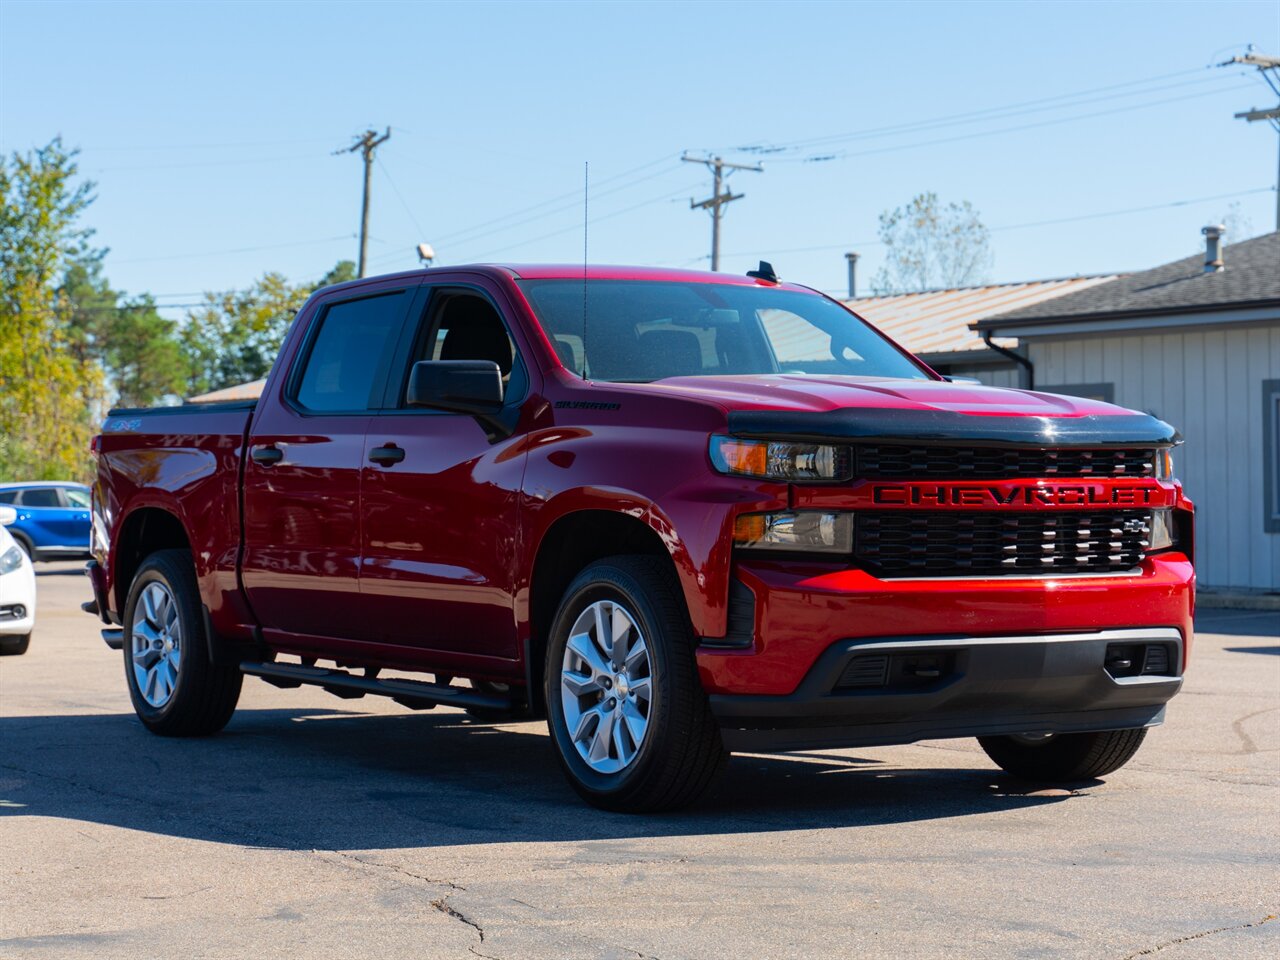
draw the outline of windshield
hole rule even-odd
[[[581,279],[527,280],[520,283],[566,368],[596,381],[645,382],[676,376],[719,375],[808,374],[931,379],[927,373],[873,329],[834,302],[817,295],[766,287],[692,282],[661,282],[626,280],[591,280],[586,282],[586,327],[584,332],[584,283]]]

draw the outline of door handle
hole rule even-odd
[[[251,454],[251,458],[257,463],[265,467],[271,466],[281,461],[284,455],[282,451],[277,447],[273,445],[256,447]]]
[[[403,461],[405,457],[405,451],[394,444],[389,443],[369,451],[369,462],[387,466]]]

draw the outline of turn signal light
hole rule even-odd
[[[713,465],[721,473],[777,480],[783,482],[813,482],[848,480],[850,459],[848,448],[833,445],[784,441],[741,439],[724,436],[712,436],[710,444],[710,455]]]
[[[830,513],[814,511],[739,515],[735,520],[734,541],[738,548],[798,552],[810,552],[847,554],[852,552],[853,515],[849,513]]]

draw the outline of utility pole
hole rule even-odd
[[[725,162],[719,157],[691,157],[686,154],[681,157],[683,162],[701,163],[707,166],[713,173],[713,192],[711,197],[700,202],[690,201],[690,209],[705,209],[711,212],[712,222],[711,271],[719,271],[720,225],[724,205],[741,198],[746,194],[734,194],[730,191],[722,192],[724,183],[724,170],[746,170],[754,172],[764,172],[760,164],[748,165]]]
[[[358,277],[364,277],[366,273],[369,210],[372,165],[376,148],[390,138],[390,127],[380,136],[373,130],[367,130],[355,140],[352,146],[346,149],[335,151],[334,155],[361,151],[363,160],[363,187],[358,267]]]
[[[1225,66],[1237,63],[1255,66],[1266,83],[1276,95],[1280,98],[1280,58],[1254,53],[1251,44],[1245,55],[1235,57],[1218,65]],[[1235,113],[1235,118],[1244,119],[1248,122],[1269,121],[1272,127],[1280,134],[1280,105],[1267,109],[1256,109]],[[1276,191],[1276,229],[1280,232],[1280,151],[1278,151],[1278,165]]]

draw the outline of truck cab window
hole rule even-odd
[[[507,397],[511,400],[522,399],[527,381],[523,365],[507,327],[497,309],[484,297],[469,292],[439,292],[431,305],[428,334],[411,360],[490,360],[499,366]]]
[[[297,404],[312,412],[359,412],[374,407],[374,390],[381,397],[385,371],[401,328],[404,312],[403,292],[389,294],[334,304],[326,309],[306,358],[296,395]]]

